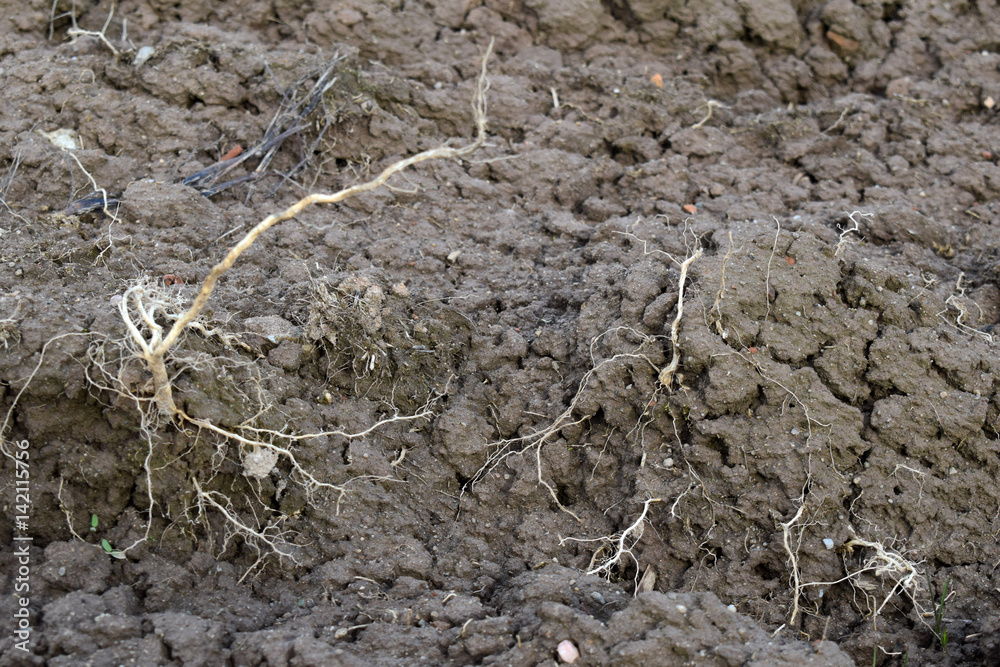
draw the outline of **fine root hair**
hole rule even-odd
[[[116,550],[123,555],[149,539],[157,502],[154,482],[162,469],[206,441],[216,448],[208,464],[190,473],[183,515],[187,525],[207,525],[210,514],[222,528],[223,550],[237,537],[258,555],[247,573],[257,570],[268,554],[295,563],[298,548],[289,539],[293,534],[283,513],[273,510],[260,496],[261,484],[281,463],[288,479],[302,488],[308,505],[316,507],[319,494],[334,495],[337,514],[349,484],[363,479],[399,480],[364,475],[335,484],[311,473],[298,447],[303,441],[336,437],[349,440],[364,437],[391,424],[427,421],[434,415],[438,400],[448,391],[429,391],[425,403],[409,415],[390,405],[386,415],[359,429],[299,433],[287,426],[274,427],[273,409],[254,362],[241,357],[236,349],[250,349],[240,336],[226,332],[225,323],[212,322],[203,314],[219,280],[256,241],[272,227],[295,216],[313,204],[335,204],[385,185],[393,176],[418,163],[431,160],[465,158],[479,149],[486,140],[487,65],[493,46],[492,40],[484,55],[472,102],[474,137],[463,145],[445,144],[392,163],[373,179],[330,194],[312,193],[280,212],[267,216],[246,233],[210,271],[191,302],[189,291],[145,277],[129,282],[114,300],[126,332],[119,338],[94,333],[85,364],[86,377],[96,397],[138,414],[138,429],[145,444],[142,465],[148,514],[144,533],[132,544]],[[182,374],[213,373],[227,392],[236,392],[235,404],[250,407],[250,418],[237,415],[235,422],[187,414],[175,393],[175,383]],[[163,464],[160,460],[172,438],[163,431],[174,427],[190,440],[190,449]],[[326,71],[303,103],[306,107],[319,101],[333,80],[331,69]],[[222,480],[221,463],[228,458],[242,465],[242,482],[234,487],[232,479]],[[218,189],[224,167],[201,175],[197,185]],[[297,129],[295,120],[302,109],[292,109],[286,126],[277,123],[277,138]],[[230,370],[246,376],[248,390],[241,389],[228,375]],[[13,405],[0,429],[0,435],[7,433],[13,413]],[[275,144],[262,148],[260,158],[267,160]],[[113,199],[102,192],[100,208]],[[42,358],[50,345],[63,336],[57,336],[44,345]],[[235,493],[247,497],[237,503]],[[160,507],[169,519],[168,508]]]

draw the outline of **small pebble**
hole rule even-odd
[[[133,65],[135,68],[139,68],[155,55],[155,49],[150,46],[143,46],[138,51],[133,61]]]
[[[579,658],[580,654],[573,642],[569,640],[564,640],[557,646],[557,652],[561,660],[565,663],[571,664]]]
[[[832,550],[834,547],[834,542],[831,538],[825,538],[822,540],[824,545],[827,550]]]

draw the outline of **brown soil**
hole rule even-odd
[[[30,454],[30,641],[17,646],[16,461],[3,457],[0,665],[529,665],[558,663],[557,646],[569,639],[591,665],[1000,665],[1000,482],[1000,367],[992,332],[1000,317],[998,250],[1000,15],[994,2],[859,0],[424,0],[418,3],[123,0],[106,26],[110,2],[4,1],[0,29],[0,196],[0,390],[6,451]],[[284,456],[152,415],[148,372],[131,351],[117,301],[139,279],[179,308],[246,228],[304,195],[359,183],[401,157],[474,134],[469,101],[489,38],[497,39],[490,71],[488,144],[467,161],[424,162],[377,191],[334,206],[317,206],[269,231],[221,280],[199,330],[189,330],[169,358],[176,401],[187,414],[246,438],[262,427],[317,481],[339,488],[316,487]],[[271,160],[266,177],[205,197],[182,180],[259,141],[287,92],[306,90],[332,62],[337,82]],[[668,389],[657,377],[671,359],[682,262],[700,247],[704,254],[689,266],[679,331],[680,366]],[[107,213],[73,203],[96,189],[112,194]],[[83,148],[67,151],[49,140],[59,128],[77,132]]]

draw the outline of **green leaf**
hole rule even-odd
[[[106,552],[110,554],[111,552],[112,554],[113,549],[110,543],[107,539],[102,539],[101,541],[101,545]]]
[[[95,532],[99,524],[99,519],[98,515],[94,514],[93,514],[91,518],[91,526],[90,530]]]

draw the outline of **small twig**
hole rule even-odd
[[[304,79],[298,81],[283,93],[283,100],[259,143],[247,150],[230,158],[221,160],[184,178],[179,182],[195,189],[204,197],[212,197],[236,185],[246,182],[256,183],[271,173],[267,169],[273,158],[288,138],[297,134],[307,127],[306,119],[320,103],[325,95],[338,79],[332,74],[344,57],[337,53],[305,96],[296,101],[294,91],[303,84]],[[70,203],[63,213],[69,215],[76,215],[103,208],[106,214],[109,205],[118,204],[122,195],[118,193],[110,195],[94,183],[94,192]],[[326,123],[302,160],[289,171],[275,189],[305,165],[329,126]],[[220,183],[222,177],[252,158],[260,158],[257,167],[248,173]]]

